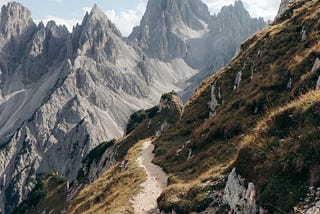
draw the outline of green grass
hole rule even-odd
[[[259,194],[258,201],[270,211],[274,211],[280,209],[286,212],[291,211],[292,207],[299,202],[300,198],[304,198],[307,192],[309,186],[319,186],[320,150],[320,129],[320,96],[318,91],[314,92],[310,92],[301,98],[296,100],[291,103],[272,112],[265,118],[258,123],[255,134],[247,138],[242,142],[243,146],[235,163],[238,172],[248,180],[255,182]]]

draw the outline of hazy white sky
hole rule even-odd
[[[33,15],[34,20],[38,21],[42,20],[46,22],[53,19],[59,24],[66,25],[70,31],[74,24],[81,21],[86,11],[90,10],[94,3],[97,3],[100,8],[104,10],[109,18],[115,23],[122,33],[122,34],[126,36],[131,32],[133,27],[139,24],[140,19],[144,13],[147,4],[147,0],[43,0],[39,1],[31,0],[14,0],[21,3],[30,9]],[[275,18],[281,0],[242,0],[246,8],[253,17],[264,17],[266,20]],[[233,4],[235,0],[201,0],[207,4],[212,14],[220,12],[221,6]],[[0,6],[8,2],[7,0],[0,0]]]

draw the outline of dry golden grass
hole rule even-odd
[[[144,181],[146,176],[144,171],[137,164],[136,160],[141,150],[142,140],[129,150],[125,160],[128,160],[127,169],[122,171],[117,164],[101,175],[98,179],[81,190],[74,199],[70,202],[70,209],[66,212],[71,214],[82,213],[107,213],[114,214],[133,213],[133,209],[131,202],[132,197],[138,193],[140,189],[140,184]]]

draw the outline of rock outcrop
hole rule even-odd
[[[295,0],[281,0],[280,6],[278,11],[278,15],[276,16],[279,16],[283,14],[289,7],[290,3],[291,3]]]
[[[320,199],[319,201],[320,193],[320,187],[316,188],[312,186],[308,188],[310,189],[309,190],[307,196],[307,197],[296,206],[294,208],[294,213],[299,213],[314,214],[318,214],[320,211]]]
[[[215,85],[212,85],[211,90],[211,100],[208,104],[208,106],[210,110],[210,115],[209,115],[210,117],[214,116],[217,108],[219,104],[215,93],[216,87]]]
[[[224,203],[226,203],[230,208],[231,213],[240,213],[249,214],[264,213],[262,209],[259,209],[257,205],[256,204],[256,192],[255,187],[253,183],[249,183],[247,189],[245,186],[244,179],[236,173],[236,169],[234,168],[230,174],[229,174],[223,197]]]

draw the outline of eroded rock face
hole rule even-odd
[[[318,214],[320,211],[320,199],[319,201],[320,193],[320,187],[317,188],[313,186],[312,185],[309,189],[308,193],[306,197],[303,201],[299,202],[294,208],[294,213],[299,213],[314,214]]]
[[[187,89],[180,93],[183,102],[186,102],[196,88],[204,79],[218,71],[230,61],[234,57],[242,42],[251,35],[267,26],[263,19],[252,19],[249,14],[245,9],[241,1],[236,1],[234,5],[223,7],[220,13],[214,16],[210,16],[208,7],[199,0],[151,0],[148,4],[146,12],[139,26],[135,28],[129,38],[131,42],[145,51],[148,56],[166,61],[170,61],[175,58],[183,59],[192,68],[200,70],[200,72],[187,81],[190,85]]]
[[[320,77],[319,75],[316,85],[316,90],[319,90],[320,88]]]
[[[215,115],[217,108],[219,105],[217,98],[215,93],[216,87],[217,86],[213,85],[211,87],[211,100],[208,104],[209,110],[210,108],[210,113],[209,117],[211,117]]]
[[[236,173],[236,169],[234,168],[230,174],[229,174],[227,182],[224,193],[223,199],[224,203],[228,205],[230,208],[230,212],[233,213],[241,213],[250,214],[263,213],[263,210],[258,208],[256,204],[256,192],[255,187],[253,183],[249,183],[247,189],[245,186],[244,179]]]
[[[236,76],[234,83],[234,87],[233,87],[235,91],[238,87],[239,87],[242,79],[242,71],[239,71]]]
[[[207,32],[207,23],[210,18],[208,7],[205,4],[198,0],[150,0],[147,6],[146,12],[141,21],[140,26],[135,28],[129,38],[130,40],[138,42],[149,56],[166,61],[170,61],[174,58],[186,58],[187,50],[188,49],[186,40],[195,37],[195,38],[200,37]]]
[[[317,57],[314,63],[312,68],[311,73],[315,72],[320,69],[320,59]]]
[[[90,183],[91,183],[96,180],[99,176],[117,162],[115,157],[117,150],[117,146],[115,145],[111,145],[110,147],[106,149],[101,156],[102,157],[93,157],[96,159],[85,161],[87,162],[83,163],[81,169],[83,174],[80,176],[83,176]]]
[[[5,6],[3,6],[1,10],[0,25],[0,30],[1,36],[5,39],[10,39],[10,37],[18,35],[21,35],[35,28],[35,25],[31,17],[31,13],[30,10],[29,10],[18,3],[14,2],[10,2]]]
[[[289,7],[290,3],[291,3],[295,0],[281,0],[280,6],[278,12],[278,16],[282,15]]]

